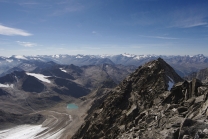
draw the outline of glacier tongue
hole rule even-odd
[[[47,83],[51,83],[51,81],[46,78],[51,76],[45,76],[41,74],[31,73],[25,73],[28,75],[33,76],[38,79],[42,81]]]

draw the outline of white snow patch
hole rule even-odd
[[[146,56],[146,55],[138,55],[133,58],[139,60],[148,56]]]
[[[135,57],[135,55],[131,54],[124,53],[125,54],[121,54],[124,56],[129,57]]]
[[[26,57],[19,55],[15,55],[17,56],[13,56],[18,59],[23,59],[27,60],[27,58],[24,58]]]
[[[103,55],[99,55],[97,56],[102,58],[111,57],[115,55],[104,54]]]
[[[11,88],[15,87],[14,86],[13,84],[5,84],[7,85],[4,84],[0,84],[0,87]]]
[[[33,76],[38,79],[42,81],[47,83],[51,83],[51,81],[46,78],[51,77],[49,76],[45,76],[41,74],[31,73],[25,73],[28,75]]]
[[[47,128],[40,126],[42,125],[34,125],[36,126],[30,125],[19,125],[21,126],[16,126],[16,127],[1,131],[0,132],[0,138],[9,139],[34,139],[37,134],[45,130]]]
[[[156,55],[134,55],[136,56],[132,59],[140,60],[141,59],[153,57],[156,57]]]
[[[83,58],[83,57],[78,55],[78,56],[75,57],[77,58]]]
[[[174,83],[173,79],[168,76],[169,80],[170,79],[168,83],[168,90],[170,91],[174,84]]]
[[[13,60],[12,59],[10,60],[11,59],[6,59],[7,62],[11,63]]]
[[[55,58],[59,58],[61,56],[59,55],[54,55],[51,57]]]
[[[60,69],[60,70],[66,73],[67,73],[67,71],[61,68]]]
[[[55,139],[60,138],[61,135],[64,130],[65,129],[59,130],[60,131],[54,133],[53,131],[53,133],[43,134],[42,138],[40,133],[47,129],[47,127],[42,127],[42,125],[19,125],[21,126],[17,126],[6,130],[1,130],[0,133],[0,138],[5,139],[35,139],[40,138]],[[37,135],[40,134],[40,136]]]

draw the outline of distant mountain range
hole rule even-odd
[[[35,69],[34,65],[41,64],[45,67],[45,62],[53,61],[54,62],[58,64],[68,65],[73,64],[77,66],[90,65],[111,64],[109,65],[121,64],[125,66],[133,65],[137,67],[146,63],[152,60],[154,60],[160,57],[162,58],[175,69],[177,73],[181,76],[185,76],[193,72],[195,72],[201,69],[206,68],[208,67],[208,57],[207,57],[202,54],[200,54],[192,56],[187,55],[185,56],[176,56],[154,55],[136,55],[130,54],[108,55],[83,55],[77,54],[79,55],[48,55],[26,56],[20,56],[14,55],[10,57],[0,57],[0,74],[12,68],[17,67],[26,71],[31,71]]]

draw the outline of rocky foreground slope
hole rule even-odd
[[[102,101],[99,105],[89,112],[85,120],[85,122],[73,137],[73,139],[83,138],[84,139],[96,139],[100,138],[107,139],[113,139],[117,138],[124,139],[128,138],[132,139],[136,138],[141,139],[189,139],[208,138],[208,110],[207,112],[208,104],[208,86],[202,84],[199,80],[195,79],[191,81],[183,81],[166,62],[159,58],[140,67],[133,73],[129,76],[114,89],[108,93]]]

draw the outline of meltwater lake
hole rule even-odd
[[[75,104],[73,103],[71,103],[67,105],[67,108],[70,109],[78,109],[78,106]]]

